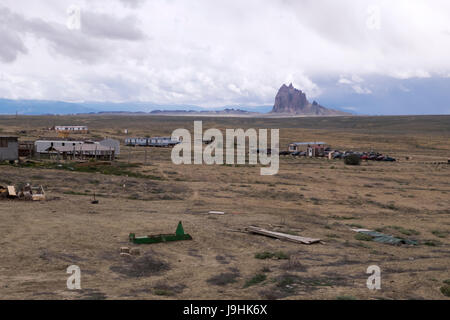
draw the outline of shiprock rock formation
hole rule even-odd
[[[320,105],[314,100],[311,104],[308,100],[305,94],[300,90],[293,87],[292,83],[288,86],[283,84],[276,95],[275,102],[274,106],[271,112],[281,114],[304,115],[321,115],[328,116],[349,115],[348,113],[336,110],[326,108]]]

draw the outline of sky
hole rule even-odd
[[[372,0],[214,0],[1,0],[0,5],[0,98],[52,100],[71,102],[94,101],[129,102],[136,101],[175,105],[196,105],[207,108],[223,106],[271,106],[280,85],[290,83],[323,105],[366,114],[450,114],[450,0],[398,0],[394,1]]]

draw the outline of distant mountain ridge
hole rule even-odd
[[[20,100],[0,99],[0,114],[17,114],[30,115],[53,114],[64,114],[87,113],[94,112],[95,109],[87,106],[83,106],[82,104],[58,101],[40,100]]]
[[[78,114],[125,114],[129,113],[138,114],[193,114],[197,113],[206,114],[253,114],[259,112],[265,112],[269,111],[270,106],[249,107],[252,111],[242,109],[238,107],[228,107],[208,109],[193,105],[165,105],[142,102],[126,102],[122,103],[104,102],[68,102],[44,100],[22,100],[0,99],[0,114],[37,115],[44,115],[53,114],[57,115]]]
[[[308,100],[305,93],[300,90],[295,88],[292,83],[288,86],[285,84],[282,85],[277,94],[275,99],[275,103],[271,113],[281,114],[302,115],[334,116],[343,115],[349,115],[351,114],[342,111],[330,109],[324,107],[320,105],[314,100],[312,104]]]
[[[302,91],[294,88],[292,85],[288,86],[284,84],[280,89],[276,97],[273,109],[269,106],[256,106],[248,107],[236,105],[230,105],[219,108],[205,108],[193,105],[165,105],[143,102],[124,102],[120,103],[110,102],[69,102],[45,100],[22,100],[0,99],[0,114],[39,115],[61,115],[84,114],[128,114],[143,115],[147,114],[152,115],[177,115],[181,116],[185,115],[226,116],[246,116],[281,117],[317,115],[333,116],[338,115],[348,115],[348,113],[336,110],[328,109],[320,105],[316,102],[310,103]]]
[[[69,102],[45,100],[22,100],[0,99],[0,114],[13,114],[17,113],[23,115],[31,115],[54,114],[60,115],[71,114],[105,113],[131,113],[140,112],[144,113],[149,112],[158,108],[163,108],[169,110],[187,109],[187,108],[199,111],[204,110],[204,108],[191,105],[163,105],[141,102],[126,102],[122,103],[106,102]]]
[[[222,110],[204,110],[200,111],[192,110],[154,110],[149,113],[152,114],[180,114],[186,113],[207,114],[249,114],[258,113],[239,109],[230,108],[226,108]]]

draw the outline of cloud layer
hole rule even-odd
[[[381,76],[399,79],[442,77],[450,75],[450,3],[446,1],[399,1],[365,0],[358,1],[306,0],[191,1],[173,0],[50,0],[38,3],[22,0],[4,0],[0,6],[0,98],[55,99],[69,101],[91,100],[108,101],[150,101],[155,103],[194,104],[210,107],[222,105],[258,105],[271,104],[278,89],[283,82],[291,82],[306,92],[309,97],[319,99],[326,89],[318,80],[327,77],[334,78],[336,88],[351,88],[355,94],[376,95],[368,79]],[[81,9],[81,28],[72,30],[67,27],[68,9],[73,4]]]

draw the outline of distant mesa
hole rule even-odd
[[[293,87],[292,83],[288,86],[285,84],[282,85],[277,94],[275,99],[275,103],[271,113],[283,114],[298,115],[312,115],[327,116],[350,115],[349,113],[344,112],[336,110],[326,108],[322,106],[315,101],[312,103],[309,102],[305,94],[300,90]]]
[[[199,111],[195,110],[156,110],[149,112],[152,114],[186,114],[190,113],[197,114],[219,114],[217,115],[224,114],[250,114],[255,113],[249,111],[238,109],[230,108],[226,108],[222,110],[203,110]]]

